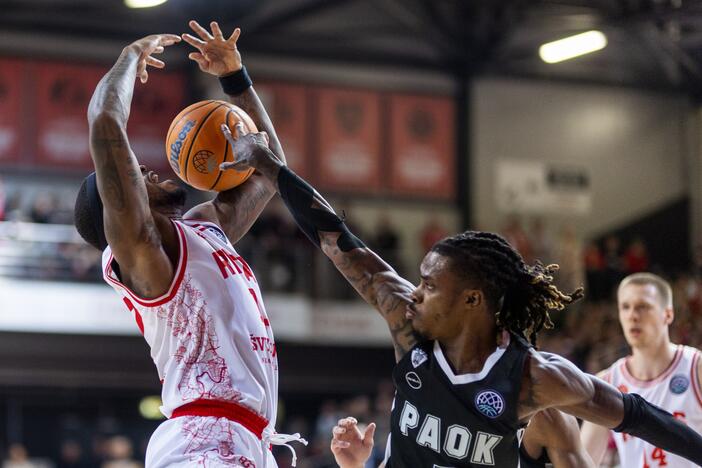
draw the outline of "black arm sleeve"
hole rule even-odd
[[[280,195],[299,227],[314,244],[321,247],[318,231],[342,233],[336,243],[342,251],[347,252],[355,248],[365,247],[364,243],[350,232],[345,224],[343,219],[339,217],[315,189],[286,166],[280,168],[278,179],[278,187]],[[312,208],[316,198],[322,208]]]
[[[678,455],[702,466],[702,436],[686,425],[674,418],[671,414],[656,406],[649,403],[638,394],[625,394],[623,395],[624,409],[624,418],[621,424],[612,429],[617,432],[626,432],[668,452]]]

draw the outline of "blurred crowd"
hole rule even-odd
[[[501,234],[520,251],[527,262],[558,263],[561,267],[556,279],[560,288],[568,292],[581,285],[586,286],[586,299],[553,316],[554,328],[540,333],[538,345],[541,349],[561,354],[592,374],[600,371],[628,352],[618,321],[616,302],[616,287],[625,275],[642,271],[654,271],[667,277],[673,286],[676,316],[671,332],[673,341],[700,347],[702,340],[702,247],[698,247],[687,270],[672,272],[661,271],[642,238],[621,239],[614,234],[590,241],[581,240],[570,225],[550,230],[537,218],[526,227],[518,218],[509,218],[501,229]],[[333,268],[299,231],[283,206],[272,204],[236,247],[255,269],[264,290],[340,299],[357,297],[342,278],[334,278]],[[24,270],[9,270],[3,260],[3,248],[14,251],[8,242],[19,238],[9,226],[30,222],[40,233],[39,225],[72,225],[72,207],[69,198],[56,193],[40,192],[31,200],[4,195],[0,186],[0,221],[10,221],[0,224],[0,273],[34,278],[96,281],[100,280],[100,253],[74,239],[57,239],[34,234],[30,250],[44,263],[32,264],[30,254],[23,255]],[[382,459],[393,395],[391,381],[379,382],[376,394],[321,402],[317,408],[304,414],[281,414],[281,432],[302,434],[311,442],[307,448],[296,443],[300,468],[322,468],[335,466],[329,448],[331,429],[339,418],[352,414],[364,423],[377,422],[376,449],[368,466],[376,466]],[[129,468],[142,466],[147,438],[133,435],[112,434],[89,441],[66,438],[51,459],[34,458],[22,444],[11,444],[3,450],[2,468]],[[402,257],[402,237],[387,217],[379,216],[373,232],[363,232],[350,215],[346,223],[383,257],[401,271],[415,263]],[[431,218],[419,232],[413,248],[424,253],[438,240],[449,234],[437,219]],[[290,454],[285,447],[275,452],[281,467],[290,466]]]

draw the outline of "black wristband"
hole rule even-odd
[[[235,96],[242,93],[252,86],[253,82],[248,74],[245,65],[239,70],[231,74],[219,77],[220,83],[225,94]]]
[[[335,232],[341,232],[336,244],[344,253],[353,249],[366,247],[362,241],[352,234],[342,219],[329,209],[323,209],[313,208],[316,192],[314,188],[284,165],[279,172],[277,181],[280,195],[285,204],[303,233],[316,245],[321,248],[321,242],[318,231]]]
[[[624,411],[623,422],[612,430],[616,432],[624,432],[647,442],[666,451],[685,458],[697,464],[702,464],[702,436],[686,425],[677,420],[668,412],[648,402],[637,394],[623,393]]]

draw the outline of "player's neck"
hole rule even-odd
[[[669,341],[669,339],[665,339],[654,345],[643,347],[632,347],[632,355],[627,361],[626,365],[629,372],[633,377],[639,380],[651,380],[656,378],[668,369],[674,358],[677,346]]]
[[[486,328],[484,332],[464,329],[460,334],[455,337],[450,339],[440,340],[440,345],[445,356],[456,374],[477,373],[482,370],[487,359],[496,349],[501,344],[502,334],[497,332],[496,328]]]

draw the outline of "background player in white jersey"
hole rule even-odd
[[[609,368],[599,374],[602,378],[623,391],[639,394],[649,401],[667,410],[698,432],[702,432],[702,362],[698,349],[672,343],[669,336],[669,327],[674,318],[673,298],[670,284],[660,277],[650,273],[636,273],[625,278],[620,284],[618,290],[618,300],[619,318],[625,338],[631,349],[631,355],[617,361]],[[697,465],[625,433],[613,433],[622,467],[636,468],[666,466],[670,468],[693,467]],[[606,450],[609,434],[608,429],[585,422],[582,429],[582,439],[593,459],[599,464]]]
[[[595,468],[594,463],[581,444],[579,426],[576,419],[553,408],[538,413],[532,418],[524,433],[520,452],[520,468]],[[361,432],[356,419],[351,416],[338,421],[332,432],[331,450],[340,468],[363,468],[371,454],[374,443],[375,424],[371,423]]]
[[[181,40],[179,36],[165,34],[145,37],[126,47],[115,64],[97,86],[89,106],[90,148],[96,172],[85,180],[76,202],[76,226],[83,237],[103,252],[104,277],[131,310],[149,346],[162,384],[163,413],[169,418],[155,432],[147,446],[146,467],[234,466],[249,467],[276,466],[268,446],[281,440],[273,436],[277,402],[278,371],[275,343],[255,277],[244,260],[234,251],[233,244],[246,233],[275,192],[255,173],[245,183],[183,213],[185,193],[174,181],[159,182],[157,176],[139,164],[129,145],[126,130],[135,79],[148,80],[146,66],[164,67],[153,55]],[[226,40],[216,22],[211,23],[211,33],[192,20],[190,24],[198,37],[183,35],[184,39],[199,50],[189,55],[204,72],[218,76],[231,101],[246,111],[259,129],[266,131],[274,154],[282,165],[286,161],[270,121],[253,88],[237,49],[238,29]]]
[[[602,380],[586,374],[560,356],[535,350],[532,345],[539,330],[549,322],[549,312],[561,309],[581,296],[581,290],[565,295],[552,282],[557,266],[529,265],[499,234],[469,231],[437,241],[420,265],[421,283],[416,287],[399,275],[349,231],[345,223],[314,188],[280,163],[256,135],[248,134],[231,141],[238,160],[221,166],[243,169],[251,166],[263,174],[276,190],[307,237],[323,251],[366,301],[376,307],[389,324],[398,362],[393,373],[396,395],[391,418],[390,450],[386,454],[386,466],[413,468],[440,466],[519,466],[519,434],[528,420],[540,411],[556,407],[563,411],[622,432],[632,433],[702,464],[702,437],[670,415],[636,395],[624,394]]]

